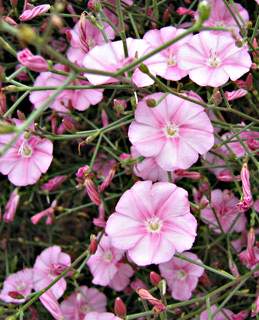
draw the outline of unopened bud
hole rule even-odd
[[[3,92],[1,92],[0,95],[0,115],[2,116],[7,112],[6,101],[6,94]]]
[[[21,39],[29,43],[35,43],[35,42],[37,38],[36,32],[29,26],[24,24],[19,28],[19,35]]]
[[[199,209],[201,210],[206,208],[208,206],[209,202],[206,198],[205,200],[201,201],[199,205]]]
[[[89,246],[89,250],[90,254],[95,254],[96,251],[98,246],[98,242],[96,237],[94,237],[91,241],[90,245]]]
[[[152,107],[150,108],[156,107],[156,105],[157,105],[155,100],[150,98],[148,98],[147,100],[146,98],[146,103],[148,107]]]
[[[66,129],[68,131],[72,133],[76,133],[76,129],[75,128],[68,120],[64,119],[63,118],[62,123]]]
[[[125,317],[127,312],[126,307],[122,300],[120,299],[122,298],[117,297],[115,300],[114,309],[117,316],[121,317]]]
[[[17,111],[17,115],[20,120],[25,120],[26,119],[25,115],[22,111],[18,110]]]
[[[253,77],[251,73],[249,73],[246,79],[245,83],[247,90],[250,90],[252,88],[253,84]]]
[[[237,39],[235,42],[235,46],[238,46],[236,47],[241,48],[243,45],[243,41],[241,39]]]
[[[163,18],[164,21],[168,21],[170,16],[169,9],[167,8],[164,13]]]
[[[10,291],[9,293],[8,291],[8,294],[11,298],[16,299],[23,299],[24,297],[18,292],[14,291]]]
[[[190,172],[185,170],[177,169],[176,171],[175,169],[175,174],[181,177],[184,177],[194,179],[199,179],[203,176],[198,172]]]
[[[151,273],[150,271],[150,281],[154,286],[158,286],[159,284],[159,283],[162,279],[157,273],[152,271]]]
[[[5,134],[15,132],[17,128],[6,121],[0,120],[0,134]]]
[[[148,67],[144,64],[142,63],[139,67],[140,71],[147,74],[149,73],[149,71]]]
[[[126,109],[127,105],[125,100],[120,100],[114,99],[113,104],[114,109],[118,112],[122,112]]]
[[[89,0],[88,3],[88,7],[91,11],[99,13],[98,12],[100,11],[100,7],[99,2],[98,0]]]
[[[199,3],[198,8],[199,17],[197,22],[200,27],[203,23],[204,22],[209,19],[211,10],[210,6],[208,2],[204,0]]]

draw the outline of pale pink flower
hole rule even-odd
[[[166,60],[167,64],[167,68],[166,72],[162,77],[166,79],[175,81],[179,80],[187,75],[187,71],[183,70],[178,67],[178,61],[176,55],[179,47],[190,40],[192,36],[188,35],[179,41],[160,52]],[[158,30],[150,30],[145,34],[143,39],[147,41],[152,47],[154,49],[160,46],[174,38],[182,34],[186,30],[182,29],[177,29],[171,26],[165,27]]]
[[[100,102],[103,98],[102,89],[86,89],[70,90],[64,89],[48,106],[48,107],[57,111],[66,112],[70,112],[71,107],[80,111],[84,111],[90,107],[90,105],[94,105]],[[49,72],[42,72],[36,79],[34,83],[34,87],[41,86],[46,86],[44,87],[53,86],[58,87],[62,85],[67,78],[67,77],[62,75],[56,74]],[[34,106],[37,110],[41,105],[41,104],[53,94],[54,90],[45,90],[43,91],[35,91],[31,92],[29,97],[30,101]],[[70,85],[89,85],[89,83],[83,80],[79,79],[75,79]],[[58,64],[53,66],[60,71],[69,71],[65,66]]]
[[[3,287],[0,294],[0,299],[6,302],[7,303],[24,303],[26,299],[15,299],[8,295],[9,292],[16,292],[19,294],[24,297],[30,294],[32,290],[33,286],[33,270],[28,268],[25,268],[25,269],[9,275],[3,283]]]
[[[36,291],[41,290],[48,286],[53,280],[68,268],[71,264],[71,260],[69,255],[65,253],[61,252],[61,248],[58,246],[52,246],[42,251],[40,255],[36,259],[33,269],[33,274],[34,290]],[[50,289],[54,295],[56,299],[59,299],[63,294],[66,288],[66,281],[63,277]]]
[[[49,225],[51,225],[55,210],[56,210],[57,205],[57,201],[55,200],[54,200],[49,208],[32,216],[31,219],[30,219],[33,224],[35,224],[39,223],[42,218],[46,216],[47,216],[46,224]]]
[[[149,43],[142,39],[137,39],[127,38],[126,40],[128,51],[128,58],[125,58],[122,41],[121,40],[105,44],[101,46],[97,46],[87,53],[82,64],[87,68],[103,71],[115,72],[133,62],[137,59],[136,57],[140,58],[150,52],[152,48]],[[165,73],[167,66],[166,62],[163,56],[158,53],[144,61],[144,63],[152,74],[163,76]],[[138,87],[142,87],[152,85],[154,82],[148,75],[143,73],[137,68],[133,72],[132,80]],[[85,75],[92,84],[97,85],[116,82],[119,80],[109,76],[86,73]]]
[[[93,220],[93,224],[98,227],[105,228],[106,224],[105,215],[105,208],[103,202],[98,206],[98,211],[99,213],[98,218],[94,218]]]
[[[233,315],[235,314],[230,310],[226,309],[221,309],[225,312],[224,313],[221,311],[216,314],[213,318],[213,320],[228,320],[228,318],[223,314],[225,313],[231,320]],[[202,312],[200,316],[200,320],[208,320],[208,311],[206,310]],[[213,313],[217,310],[217,306],[213,305],[210,309],[212,317],[213,315]]]
[[[116,265],[117,269],[118,269],[115,275],[109,283],[108,286],[117,291],[121,291],[125,289],[128,285],[130,282],[130,278],[134,273],[134,271],[130,265],[118,262]]]
[[[42,173],[46,173],[52,161],[53,155],[52,156],[53,149],[53,145],[51,141],[45,138],[43,139],[32,134],[28,139],[25,138],[25,134],[24,132],[6,153],[0,159],[0,172],[5,175],[7,175],[11,183],[17,186],[23,186],[35,184],[38,180]],[[15,133],[0,135],[0,150],[15,136]],[[24,121],[16,119],[12,119],[18,128]],[[35,126],[32,124],[29,129],[33,131]]]
[[[101,313],[97,312],[90,312],[88,313],[87,313],[83,320],[120,320],[122,319],[116,316],[112,313],[104,312]]]
[[[220,155],[224,156],[227,154],[224,154],[224,149],[221,147],[213,149],[214,150],[212,151],[216,153],[215,155],[210,152],[206,153],[202,158],[202,162],[208,169],[210,171],[215,175],[217,176],[226,171],[226,164],[224,160],[224,159],[221,158]],[[216,166],[218,167],[213,167],[211,168],[208,166]],[[217,154],[219,154],[219,155],[220,156],[216,155]],[[217,141],[214,142],[217,143]]]
[[[149,108],[146,103],[147,98],[151,98],[157,100],[163,96],[163,93],[156,93],[146,97],[142,101],[138,103],[135,113],[135,121],[130,125],[128,134],[131,142],[142,156],[155,158],[158,165],[163,169],[167,171],[171,171],[177,169],[187,169],[198,160],[198,154],[204,155],[214,144],[213,128],[209,118],[202,107],[198,105],[169,94],[155,108]]]
[[[116,162],[114,159],[108,159],[106,155],[104,154],[99,154],[99,155],[96,159],[93,165],[93,172],[94,170],[97,174],[98,178],[102,179],[107,177],[111,169],[115,166]]]
[[[204,22],[202,26],[221,27],[233,27],[235,31],[239,34],[239,28],[235,20],[225,4],[223,0],[207,0],[211,7],[211,11],[209,19]],[[249,16],[247,10],[242,7],[239,3],[235,3],[235,7],[236,7],[238,11],[237,15],[233,5],[230,5],[230,7],[235,14],[235,18],[238,20],[241,25],[243,25],[239,17],[239,14],[245,22],[247,24],[249,20]],[[197,20],[198,16],[198,12],[196,12],[195,17]]]
[[[80,291],[78,290],[70,295],[64,300],[61,303],[60,307],[65,319],[68,320],[83,320],[86,314],[92,311],[92,307],[99,312],[105,312],[106,310],[107,299],[105,295],[101,292],[95,288],[89,288],[86,286],[81,286]],[[91,307],[84,297],[85,296],[90,303]],[[82,292],[84,295],[83,297]]]
[[[42,185],[41,188],[43,190],[51,191],[58,190],[60,186],[67,178],[68,177],[64,176],[60,175],[62,176],[57,176],[53,178],[48,180],[48,182]]]
[[[99,192],[103,192],[110,184],[115,175],[117,168],[118,164],[116,163],[109,172],[105,179],[104,180],[101,185],[98,186],[98,190]]]
[[[67,56],[69,60],[75,63],[80,66],[83,66],[83,61],[86,53],[82,49],[80,41],[79,32],[79,23],[76,23],[73,29],[66,31],[66,35],[70,44],[70,47],[67,52]],[[101,32],[99,28],[92,24],[88,18],[85,22],[84,29],[85,42],[88,46],[90,51],[95,45],[102,45],[106,43]],[[115,38],[115,32],[107,22],[103,22],[104,27],[104,31],[108,39],[111,40]]]
[[[94,278],[93,277],[92,284],[98,284],[104,286],[108,285],[114,277],[118,270],[117,263],[122,257],[125,251],[117,248],[113,247],[111,243],[110,237],[103,235],[99,244],[97,250],[95,254],[91,256],[87,263],[92,274]]]
[[[16,187],[11,194],[9,200],[6,205],[5,210],[3,217],[4,221],[8,223],[8,222],[12,222],[14,218],[18,205],[19,205],[20,197],[18,193],[18,189]]]
[[[187,71],[191,80],[201,86],[208,86],[217,87],[226,83],[229,79],[233,80],[237,80],[244,74],[249,71],[252,63],[250,56],[246,48],[235,46],[235,42],[233,38],[222,34],[218,35],[207,31],[203,31],[198,34],[194,35],[191,40],[180,47],[177,54],[178,67]]]
[[[51,314],[56,320],[64,320],[64,316],[61,310],[58,302],[56,297],[51,289],[50,289],[38,298],[40,299],[40,300],[43,305]]]
[[[247,90],[243,89],[239,89],[231,92],[225,91],[225,94],[228,101],[231,101],[242,97],[246,95],[247,94]]]
[[[224,232],[228,232],[227,231],[230,227],[234,221],[240,211],[236,207],[238,200],[233,194],[230,190],[224,190],[223,193],[220,189],[216,189],[211,192],[211,202],[215,211],[221,226]],[[201,214],[202,220],[206,223],[208,223],[210,228],[212,228],[215,232],[220,233],[221,231],[218,224],[217,220],[212,209],[209,204],[206,208],[201,210]],[[240,232],[245,228],[246,224],[246,218],[243,212],[231,230],[231,234],[233,231]],[[202,196],[202,200],[207,200],[206,196]]]
[[[35,17],[47,12],[50,8],[50,5],[48,4],[42,4],[44,5],[35,6],[37,7],[27,10],[25,10],[19,18],[22,21],[27,21],[33,19]]]
[[[245,265],[250,269],[254,269],[257,265],[259,262],[259,248],[256,246],[254,246],[255,238],[255,233],[253,228],[251,228],[247,236],[247,249],[241,252],[238,256],[244,265]]]
[[[48,64],[46,60],[41,56],[32,54],[30,50],[27,48],[26,48],[23,50],[18,52],[17,54],[17,58],[20,63],[25,66],[29,69],[38,72],[43,72],[48,70]]]
[[[172,293],[172,297],[177,300],[184,301],[189,299],[192,295],[192,291],[196,288],[198,283],[198,279],[202,276],[204,272],[204,268],[200,267],[195,264],[176,257],[172,257],[170,261],[159,265],[159,267],[162,277],[166,279],[169,288]],[[184,252],[183,255],[188,258],[199,263],[203,263],[196,254],[189,252]]]
[[[184,7],[179,7],[176,11],[178,14],[182,16],[183,15],[191,15],[189,16],[194,17],[195,13],[195,11],[188,9]]]
[[[171,183],[163,182],[158,182],[152,185],[151,181],[142,181],[134,184],[134,186],[123,194],[115,208],[116,212],[109,217],[106,227],[106,231],[111,238],[112,244],[116,247],[120,249],[128,250],[128,255],[136,264],[141,266],[166,262],[177,252],[181,252],[191,248],[196,236],[197,221],[190,212],[187,192],[183,189]]]

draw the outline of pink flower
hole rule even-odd
[[[229,27],[233,27],[238,34],[239,34],[239,28],[235,20],[225,4],[223,0],[207,0],[211,7],[211,11],[209,19],[203,23],[203,26]],[[240,21],[239,14],[245,22],[246,23],[248,23],[249,19],[248,11],[244,9],[239,3],[235,3],[235,7],[237,8],[238,12],[236,15],[236,11],[233,5],[230,5],[230,7],[235,14],[235,17],[240,23],[242,26],[242,22]],[[195,16],[196,20],[198,17],[198,11]]]
[[[61,248],[58,246],[52,246],[42,251],[40,255],[36,259],[33,269],[33,274],[34,290],[36,291],[41,290],[48,286],[55,278],[68,268],[71,264],[71,260],[69,255],[61,252]],[[66,288],[66,281],[63,277],[50,289],[54,295],[56,299],[59,299],[63,294]]]
[[[102,179],[107,177],[111,169],[115,166],[116,162],[114,159],[108,159],[106,155],[104,154],[100,154],[96,159],[93,166],[93,172],[94,170],[97,174],[98,178]]]
[[[218,312],[213,318],[213,320],[225,320],[229,319],[223,314],[225,313],[231,320],[233,315],[235,314],[230,310],[226,309],[222,309],[222,311]],[[206,310],[202,312],[200,316],[200,320],[208,320],[208,311]],[[214,305],[210,307],[211,314],[213,317],[213,313],[217,310],[217,306]]]
[[[237,204],[237,208],[238,208],[240,212],[244,212],[248,210],[253,204],[253,198],[251,192],[250,180],[250,176],[248,168],[247,163],[244,163],[242,167],[240,177],[241,175],[242,187],[243,195],[241,201]]]
[[[42,173],[46,173],[52,161],[53,145],[51,141],[45,138],[43,139],[33,135],[33,133],[27,140],[25,137],[25,133],[19,137],[19,138],[6,153],[5,155],[0,158],[0,172],[5,175],[7,175],[11,183],[17,186],[23,186],[35,184],[40,177]],[[0,150],[14,137],[15,133],[5,134],[0,136]],[[16,119],[13,120],[17,126],[22,125],[24,121]],[[34,125],[31,125],[30,130],[34,130]]]
[[[36,214],[31,217],[31,221],[33,224],[37,224],[43,217],[47,216],[46,224],[51,225],[55,210],[56,210],[57,202],[58,201],[54,200],[49,208],[41,212]]]
[[[163,93],[156,93],[146,97],[138,104],[135,113],[135,119],[137,120],[130,125],[128,134],[131,142],[142,156],[149,157],[153,157],[157,163],[163,170],[170,171],[177,169],[187,169],[198,160],[199,153],[203,155],[212,147],[214,143],[213,128],[209,119],[203,108],[198,105],[182,99],[170,94],[166,96],[158,106],[150,109],[146,104],[146,99],[151,98],[157,100],[163,96]]]
[[[121,249],[128,250],[129,257],[138,265],[143,266],[151,264],[158,264],[168,261],[177,252],[182,252],[192,247],[196,234],[197,223],[195,218],[190,212],[187,192],[173,184],[165,182],[159,182],[152,185],[151,181],[136,182],[133,187],[125,192],[120,199],[115,209],[116,211],[108,219],[106,227],[106,232],[111,238],[112,243],[116,248]]]
[[[118,164],[116,163],[109,172],[105,179],[104,180],[101,185],[98,186],[98,190],[99,192],[103,192],[110,184],[115,175],[117,168]]]
[[[5,208],[6,211],[5,212],[3,217],[4,221],[8,223],[8,222],[12,222],[14,218],[18,205],[19,205],[20,197],[18,193],[18,188],[14,189],[10,196],[9,200]]]
[[[94,277],[92,281],[93,284],[98,284],[104,286],[108,285],[114,277],[118,270],[117,263],[122,257],[124,253],[124,250],[118,249],[112,246],[111,241],[109,236],[103,235],[100,242],[95,254],[91,256],[87,263],[91,272]]]
[[[4,281],[2,290],[0,294],[0,299],[6,302],[7,303],[24,303],[26,299],[16,299],[12,298],[7,294],[10,292],[16,292],[22,296],[24,297],[30,294],[32,290],[33,286],[33,270],[28,268],[25,268],[25,269],[17,272],[8,276],[6,280]]]
[[[92,307],[98,312],[105,312],[106,310],[107,299],[105,295],[101,292],[95,288],[89,288],[86,286],[81,286],[80,289],[68,296],[68,298],[62,301],[60,307],[65,319],[68,320],[83,320],[86,314],[92,311]],[[88,301],[90,302],[91,307],[89,306]],[[87,301],[84,297],[85,296],[87,299]],[[82,293],[85,295],[83,297]]]
[[[241,89],[236,90],[231,92],[226,91],[225,94],[228,101],[231,101],[237,99],[246,95],[247,94],[247,90]]]
[[[103,313],[95,312],[89,312],[89,314],[88,312],[83,320],[121,320],[121,318],[117,317],[112,313],[104,312],[105,313],[101,312]]]
[[[258,314],[259,312],[259,295],[258,295],[254,303],[256,306],[256,311],[256,312],[255,311],[253,310],[252,309],[251,317],[255,317],[256,315],[256,314],[257,311]]]
[[[150,302],[153,305],[158,308],[159,311],[162,312],[166,310],[166,307],[162,302],[151,295],[148,290],[141,288],[137,288],[136,291],[139,296],[144,300],[146,300]]]
[[[66,176],[57,176],[49,180],[48,181],[48,182],[42,185],[41,188],[43,190],[51,191],[58,190],[60,186],[67,178]]]
[[[66,90],[68,89],[62,91],[54,101],[48,105],[48,107],[57,111],[66,112],[70,112],[70,107],[71,107],[80,111],[84,111],[90,107],[90,105],[94,105],[100,102],[103,98],[102,89]],[[62,75],[56,74],[49,72],[42,72],[36,79],[34,83],[34,87],[41,86],[53,86],[57,87],[61,86],[67,77]],[[30,101],[36,109],[40,107],[41,104],[53,94],[54,90],[47,90],[43,91],[35,91],[31,92],[29,97]],[[89,85],[89,83],[83,80],[76,79],[69,85]],[[53,66],[60,71],[69,71],[62,65],[58,64]]]
[[[41,302],[44,306],[51,314],[56,320],[63,320],[64,318],[64,316],[61,310],[58,302],[57,299],[53,293],[53,292],[50,288],[47,292],[40,296],[40,298],[39,298]]]
[[[140,58],[150,52],[153,48],[144,39],[137,39],[127,38],[126,40],[128,51],[128,58],[125,58],[122,41],[121,40],[105,44],[101,46],[97,46],[87,53],[83,62],[84,66],[87,68],[104,71],[114,72],[126,66],[136,60],[136,56]],[[164,57],[160,54],[156,54],[144,61],[144,63],[152,74],[163,76],[165,73],[167,66]],[[133,72],[132,80],[138,87],[142,87],[152,85],[154,82],[149,76],[143,73],[137,68]],[[93,85],[97,85],[116,82],[119,80],[109,76],[90,74],[86,73],[85,75]]]
[[[74,28],[70,30],[66,33],[69,43],[70,43],[70,47],[67,52],[67,56],[69,60],[75,63],[80,66],[83,66],[83,61],[86,53],[82,50],[79,34],[80,36],[79,29],[79,22],[74,27]],[[99,28],[92,24],[92,22],[88,19],[85,21],[84,30],[85,31],[84,36],[85,42],[88,46],[88,51],[97,45],[102,45],[106,43],[101,32]],[[108,23],[104,22],[104,31],[108,39],[111,40],[115,38],[115,32]]]
[[[130,282],[130,278],[134,273],[134,272],[131,266],[127,264],[117,262],[116,266],[118,269],[115,275],[109,283],[108,286],[117,291],[121,291],[125,289],[128,285]]]
[[[236,206],[238,201],[238,199],[228,190],[221,191],[220,189],[216,189],[211,192],[211,202],[223,230],[225,233],[229,229],[239,212]],[[201,214],[202,220],[206,223],[208,223],[210,228],[212,228],[215,232],[220,233],[221,231],[219,228],[217,220],[212,209],[209,204],[206,208],[201,210]],[[236,222],[231,231],[241,232],[245,228],[246,222],[246,218],[243,213]],[[202,200],[208,199],[203,195]]]
[[[22,21],[27,21],[33,19],[35,17],[47,12],[50,8],[50,5],[48,4],[42,4],[44,5],[35,6],[37,7],[27,10],[25,10],[19,18]]]
[[[199,277],[203,275],[205,269],[192,263],[176,257],[174,257],[169,261],[159,265],[159,267],[162,277],[166,279],[168,286],[172,293],[172,297],[177,300],[184,301],[190,299],[192,292],[197,286]],[[184,252],[183,255],[188,258],[200,263],[202,262],[197,255],[190,252]]]
[[[130,285],[131,289],[132,288],[135,292],[137,288],[140,287],[144,289],[149,290],[148,286],[140,279],[136,279],[136,280],[131,282]]]
[[[235,42],[233,38],[228,36],[215,34],[211,32],[204,31],[196,35],[194,35],[190,41],[179,48],[177,55],[177,60],[179,56],[178,67],[187,71],[191,80],[201,86],[208,86],[217,87],[226,83],[229,79],[234,80],[238,79],[250,69],[252,62],[249,54],[245,48],[239,48],[235,46]]]
[[[23,50],[18,52],[17,54],[17,58],[20,63],[25,66],[29,69],[38,72],[43,72],[48,70],[48,64],[46,60],[42,57],[38,55],[33,55],[30,50],[26,48],[26,49]]]
[[[161,52],[166,60],[167,64],[167,68],[166,72],[162,77],[166,79],[175,81],[179,80],[187,75],[187,71],[183,70],[178,67],[178,61],[176,55],[179,47],[190,40],[192,36],[188,34],[188,36],[177,42]],[[177,29],[173,27],[169,26],[170,27],[165,27],[158,30],[150,30],[145,34],[143,39],[147,41],[152,47],[154,49],[162,45],[172,39],[182,34],[186,30],[182,29]]]

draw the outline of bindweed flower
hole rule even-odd
[[[259,262],[259,249],[256,245],[254,248],[255,237],[255,233],[253,228],[251,228],[247,236],[247,249],[241,252],[238,256],[244,265],[245,265],[250,269],[254,269],[257,265]]]
[[[33,270],[28,268],[25,268],[25,269],[9,275],[3,283],[3,287],[0,293],[0,299],[6,302],[7,303],[24,303],[26,299],[16,299],[20,297],[19,296],[19,295],[24,297],[30,294],[32,290],[33,286]],[[17,293],[17,298],[13,297],[8,293],[12,292]]]
[[[10,196],[10,198],[5,208],[5,211],[3,217],[4,221],[8,223],[13,221],[14,219],[15,214],[18,206],[19,205],[20,197],[18,193],[18,188],[14,189]]]
[[[5,175],[7,175],[11,183],[17,186],[23,186],[35,184],[38,180],[42,173],[46,173],[52,161],[53,145],[51,141],[45,138],[43,139],[33,135],[28,138],[23,133],[17,140],[0,159],[0,172]],[[0,135],[0,150],[14,137],[15,133]],[[24,121],[16,119],[12,119],[18,127],[24,123]],[[32,124],[29,129],[34,130],[34,125]]]
[[[202,276],[204,272],[204,268],[192,263],[176,257],[174,257],[169,261],[159,265],[159,268],[162,276],[166,279],[168,286],[172,293],[172,297],[177,300],[184,301],[190,299],[193,290],[197,287],[198,279]],[[183,256],[188,258],[196,262],[202,263],[202,262],[197,255],[190,252],[184,252]]]
[[[228,190],[224,190],[223,193],[220,189],[216,189],[211,192],[211,205],[209,205],[204,209],[201,210],[201,217],[204,222],[208,224],[211,229],[216,232],[220,234],[221,230],[219,227],[218,222],[219,221],[222,228],[223,232],[227,232],[230,227],[240,211],[237,209],[237,205],[238,199]],[[245,228],[246,222],[246,218],[244,214],[241,215],[232,228],[231,233],[234,231],[241,232]],[[201,200],[205,200],[208,198],[204,195]],[[217,215],[218,221],[216,220],[215,214]],[[216,211],[214,215],[213,209]]]
[[[205,31],[193,36],[192,39],[179,48],[177,55],[177,60],[179,56],[178,67],[187,71],[191,80],[201,86],[205,86],[218,87],[226,83],[229,79],[233,80],[237,80],[244,74],[249,71],[252,63],[250,56],[246,48],[239,48],[235,46],[235,42],[231,37],[220,34],[220,35]]]
[[[129,285],[130,281],[130,277],[133,276],[134,272],[133,268],[128,264],[127,264],[119,262],[116,265],[117,271],[115,274],[115,275],[109,283],[108,286],[113,289],[117,291],[121,291],[123,290]],[[122,261],[123,259],[119,260]]]
[[[92,202],[98,206],[102,204],[100,195],[97,191],[95,186],[93,182],[89,176],[87,176],[86,178],[85,176],[84,184],[87,192]]]
[[[147,98],[152,98],[156,100],[160,99],[164,93],[156,93],[146,97],[138,104],[135,113],[135,121],[129,126],[129,139],[133,145],[142,156],[147,157],[151,157],[155,159],[157,163],[163,170],[170,171],[177,169],[187,169],[198,160],[198,154],[204,155],[214,144],[213,128],[209,118],[202,107],[198,105],[169,94],[161,101],[157,107],[153,108],[149,108],[145,102]]]
[[[117,317],[112,313],[104,312],[90,312],[86,314],[86,316],[82,319],[85,320],[121,320],[121,318]]]
[[[38,16],[42,14],[47,12],[50,8],[50,5],[48,4],[45,4],[34,7],[34,8],[23,11],[19,18],[22,21],[27,21],[33,19],[33,18]]]
[[[52,221],[56,208],[57,210],[57,202],[58,201],[54,200],[49,208],[32,216],[31,218],[31,222],[34,224],[38,224],[43,217],[47,216],[46,224],[49,225],[53,224],[52,223]]]
[[[66,320],[83,320],[86,314],[92,311],[93,309],[99,312],[105,312],[106,310],[107,299],[105,295],[101,292],[95,288],[89,288],[86,286],[82,286],[64,300],[60,303],[60,308]],[[87,302],[89,300],[89,305]],[[86,297],[87,301],[86,300],[84,297]]]
[[[68,268],[71,264],[71,260],[69,255],[65,253],[61,252],[61,248],[58,246],[52,246],[42,251],[40,255],[36,259],[33,269],[33,286],[35,291],[41,290],[48,286],[55,278]],[[59,299],[63,294],[66,288],[66,279],[62,278],[54,285],[53,285],[49,291],[51,291],[56,299]]]
[[[64,316],[61,310],[58,302],[57,299],[53,293],[54,292],[50,289],[38,298],[40,299],[40,300],[43,305],[51,314],[56,320],[63,320],[64,318]]]
[[[20,63],[25,66],[29,69],[38,72],[44,72],[48,70],[48,64],[46,60],[42,57],[38,55],[33,55],[30,50],[26,48],[26,49],[23,50],[18,52],[17,54],[17,58]]]
[[[197,223],[195,218],[190,212],[187,192],[183,189],[171,183],[163,182],[159,182],[152,185],[151,181],[142,181],[134,184],[132,188],[128,190],[123,194],[115,208],[116,212],[111,215],[108,220],[105,231],[110,237],[113,246],[119,249],[128,250],[129,257],[138,265],[143,266],[151,264],[157,264],[165,262],[171,259],[175,252],[182,252],[185,250],[190,249],[194,241],[196,234]]]

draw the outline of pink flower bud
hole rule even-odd
[[[252,138],[251,138],[247,140],[247,144],[249,148],[253,151],[254,151],[259,149],[259,140],[256,140]]]
[[[256,49],[258,46],[257,40],[254,38],[253,43],[253,47]],[[258,58],[257,54],[253,51],[252,53],[253,57]],[[259,53],[259,51],[256,52]]]
[[[2,19],[7,23],[10,25],[14,26],[18,26],[18,24],[11,18],[7,16],[3,16]]]
[[[231,272],[235,277],[239,277],[240,275],[238,271],[237,267],[235,263],[229,259],[229,268]]]
[[[45,4],[37,6],[35,8],[27,10],[25,10],[19,18],[22,21],[27,21],[33,19],[35,17],[47,12],[50,9],[50,5],[48,4]]]
[[[1,92],[0,95],[0,115],[2,116],[7,112],[6,101],[6,94],[3,92]]]
[[[8,223],[13,221],[18,205],[19,205],[20,197],[18,194],[18,189],[16,188],[11,194],[8,202],[5,208],[5,212],[3,217],[4,221]]]
[[[31,217],[31,222],[34,224],[38,224],[42,218],[46,216],[47,218],[46,223],[47,225],[51,225],[52,224],[52,220],[55,212],[57,208],[57,202],[58,201],[54,200],[49,208],[38,213]]]
[[[96,251],[98,246],[98,242],[96,237],[94,237],[91,241],[90,245],[89,246],[89,250],[90,254],[95,254]]]
[[[220,181],[229,182],[233,182],[234,180],[230,172],[228,171],[223,171],[225,172],[221,172],[218,176],[217,174],[217,179]],[[240,181],[241,179],[240,175],[238,175],[235,177],[237,181]]]
[[[242,310],[244,311],[240,311],[238,314],[234,315],[236,314],[232,314],[231,319],[232,320],[243,320],[247,318],[249,313],[247,310]]]
[[[67,9],[72,15],[76,15],[76,13],[73,7],[69,2],[67,5]],[[74,23],[76,23],[80,20],[76,17],[74,17],[72,18]]]
[[[148,291],[148,290],[141,288],[138,287],[136,290],[137,294],[143,299],[148,301],[152,304],[157,308],[158,308],[159,312],[162,312],[166,310],[166,306],[159,300],[152,296]]]
[[[29,79],[29,75],[28,77],[26,69],[24,70],[17,75],[16,78],[22,81],[28,81]],[[19,64],[17,66],[16,64],[15,71],[18,71],[22,66],[23,65]]]
[[[167,9],[169,8],[165,9],[164,13],[163,18],[164,21],[168,21],[170,17],[169,9]]]
[[[91,11],[95,12],[99,12],[100,8],[99,9],[99,4],[98,0],[89,0],[88,3],[88,7]]]
[[[242,88],[245,88],[245,81],[241,80],[237,80],[233,82],[235,83]]]
[[[46,190],[51,191],[58,190],[60,186],[67,178],[66,176],[57,176],[49,180],[48,181],[48,182],[42,185],[41,188],[42,190]]]
[[[120,100],[114,99],[113,102],[113,106],[115,110],[119,113],[124,111],[126,109],[127,105],[126,101],[124,100]]]
[[[247,259],[248,263],[250,263],[257,259],[256,258],[254,250],[255,234],[254,230],[252,227],[249,231],[248,235],[247,250]]]
[[[242,186],[243,196],[239,203],[237,204],[237,208],[241,211],[239,212],[244,212],[248,210],[253,204],[253,200],[251,192],[250,182],[249,177],[250,179],[250,176],[248,168],[247,163],[244,163],[242,168],[241,171],[241,176]]]
[[[175,169],[175,174],[181,177],[184,177],[194,179],[200,179],[202,177],[200,173],[198,172],[190,172],[185,170],[177,169],[176,171]]]
[[[80,178],[85,178],[85,174],[86,174],[90,167],[87,165],[84,166],[79,168],[76,174],[77,177]]]
[[[175,11],[179,14],[178,15],[182,16],[183,15],[189,15],[193,17],[194,17],[195,13],[195,11],[182,7],[180,7]]]
[[[125,305],[121,299],[122,298],[117,297],[115,300],[114,308],[116,315],[120,316],[118,317],[122,317],[126,316],[127,310],[126,311],[126,307]]]
[[[86,25],[86,14],[87,13],[83,12],[80,17],[79,24],[78,23],[79,31],[79,36],[80,46],[81,50],[85,53],[88,53],[89,51],[89,46],[87,42]]]
[[[251,70],[257,70],[258,68],[256,63],[252,63],[251,68]]]
[[[103,192],[110,184],[115,175],[118,164],[115,164],[111,170],[109,172],[107,176],[100,186],[98,187],[98,191],[101,192]]]
[[[20,63],[30,69],[37,72],[43,72],[48,70],[48,64],[44,58],[38,55],[33,55],[30,51],[30,50],[26,48],[26,49],[23,50],[18,52],[17,54],[17,58]]]
[[[19,110],[17,110],[17,115],[20,120],[25,120],[26,118],[24,113]]]
[[[71,130],[75,129],[73,125],[74,124],[71,124],[68,120],[64,119],[63,118],[62,123],[68,132],[69,131],[73,131]]]
[[[200,210],[204,209],[208,206],[209,202],[207,199],[204,199],[204,200],[200,202],[199,207]]]
[[[154,286],[158,286],[159,283],[162,279],[157,273],[152,271],[151,273],[150,271],[150,281]]]
[[[16,299],[24,299],[24,297],[18,292],[14,291],[10,291],[9,293],[8,291],[8,294],[11,298]]]
[[[226,91],[225,94],[228,101],[231,101],[237,99],[246,95],[247,94],[247,90],[241,89],[236,90],[231,92]]]
[[[249,91],[252,87],[253,85],[253,77],[251,73],[249,73],[247,77],[245,82],[246,86],[246,87]]]
[[[85,180],[85,184],[86,190],[89,196],[93,203],[97,205],[98,207],[101,203],[101,198],[95,187],[95,186],[92,180],[88,177],[86,177]]]
[[[108,126],[109,122],[108,120],[108,116],[105,110],[103,108],[101,112],[101,116],[103,127],[104,127]]]

